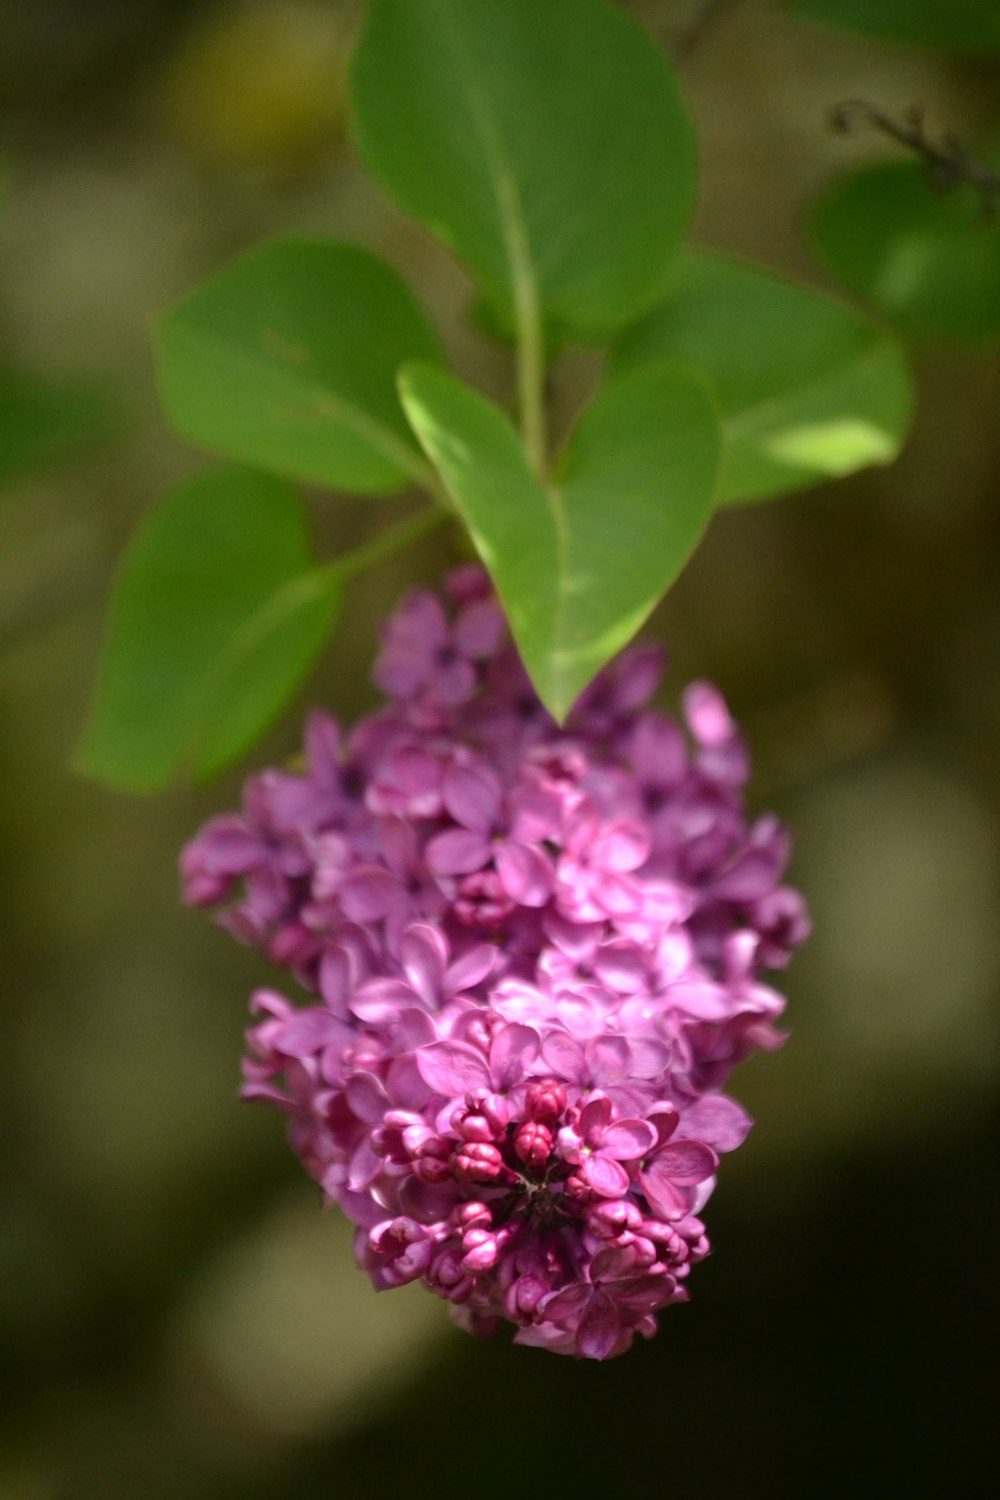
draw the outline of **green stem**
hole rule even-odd
[[[369,542],[335,559],[319,571],[345,579],[352,577],[417,541],[450,518],[449,514],[441,505],[423,509],[381,532]]]
[[[531,468],[541,483],[547,478],[547,446],[545,412],[545,359],[541,305],[532,255],[516,182],[499,150],[496,154],[496,188],[501,210],[513,296],[517,355],[516,387],[520,429]]]
[[[522,434],[532,468],[538,478],[544,479],[547,464],[544,401],[544,367],[539,326],[536,320],[531,326],[530,333],[526,332],[519,337],[517,384]]]
[[[518,220],[510,232],[515,252],[512,258],[514,274],[513,282],[517,343],[517,397],[521,431],[530,464],[537,478],[544,481],[547,468],[547,449],[545,411],[545,364],[541,312],[537,289],[527,247]]]

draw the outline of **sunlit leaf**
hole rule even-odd
[[[716,254],[694,251],[684,254],[666,301],[621,337],[613,352],[613,370],[626,372],[649,362],[672,358],[692,361],[709,379],[722,408],[724,447],[717,497],[722,504],[762,499],[893,459],[900,449],[912,403],[906,364],[895,340],[832,298],[745,263]]]

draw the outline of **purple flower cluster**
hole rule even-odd
[[[721,1090],[732,1068],[755,1050],[777,1047],[783,997],[760,981],[761,970],[783,965],[809,928],[801,897],[781,883],[789,840],[773,817],[748,823],[742,802],[748,756],[719,693],[702,683],[684,694],[685,727],[647,705],[662,673],[658,650],[628,650],[586,690],[563,729],[544,711],[525,674],[483,572],[464,566],[447,579],[447,603],[425,590],[409,593],[386,624],[374,678],[389,700],[347,734],[321,714],[309,719],[302,774],[271,770],[248,781],[242,814],[214,818],[181,855],[186,900],[220,908],[219,922],[293,975],[314,998],[298,1008],[271,990],[255,994],[243,1096],[273,1103],[289,1116],[291,1142],[308,1170],[357,1226],[356,1257],[380,1290],[419,1279],[450,1303],[461,1326],[486,1334],[503,1318],[517,1325],[517,1342],[602,1360],[655,1332],[657,1310],[686,1298],[687,1271],[709,1250],[700,1213],[713,1188],[719,1153],[740,1145],[751,1122]]]

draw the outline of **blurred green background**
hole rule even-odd
[[[747,1068],[735,1087],[760,1122],[744,1149],[726,1163],[708,1218],[717,1253],[695,1273],[693,1305],[667,1313],[659,1339],[602,1368],[452,1331],[443,1305],[416,1287],[377,1298],[351,1263],[348,1235],[284,1145],[280,1120],[234,1100],[247,996],[266,969],[176,900],[176,849],[211,811],[232,805],[241,780],[138,802],[81,781],[67,768],[92,681],[108,581],[130,527],[168,483],[198,463],[168,435],[157,410],[146,331],[156,311],[242,247],[281,229],[327,233],[367,243],[406,273],[437,318],[460,370],[503,392],[509,357],[461,325],[468,285],[442,252],[387,205],[360,173],[345,133],[345,65],[361,4],[351,0],[0,0],[0,94],[9,197],[0,226],[0,327],[5,359],[51,381],[83,382],[108,408],[100,440],[5,486],[0,499],[0,715],[4,1153],[0,1177],[0,1500],[144,1500],[416,1494],[431,1486],[482,1496],[690,1490],[705,1496],[959,1493],[986,1445],[990,1408],[982,1378],[995,1312],[1000,752],[1000,364],[996,352],[921,351],[917,429],[899,464],[795,499],[724,513],[653,623],[672,648],[671,692],[695,674],[719,680],[752,737],[758,770],[752,797],[798,830],[795,877],[811,899],[817,934],[789,974],[791,1044]],[[892,114],[919,100],[930,120],[969,139],[998,125],[1000,66],[955,62],[806,25],[766,0],[728,0],[689,47],[703,3],[639,0],[629,6],[674,51],[700,134],[704,175],[696,238],[817,280],[802,214],[834,169],[892,153],[877,137],[831,135],[824,114],[843,97],[867,97]],[[366,676],[379,616],[408,581],[434,578],[449,558],[441,541],[411,553],[358,586],[332,652],[255,763],[291,752],[307,701],[351,715],[373,700]],[[393,502],[316,499],[315,530],[329,544],[350,545],[397,512]],[[581,368],[556,371],[556,402],[578,393]]]

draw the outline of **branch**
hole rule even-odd
[[[983,219],[991,222],[996,218],[1000,189],[1000,174],[969,155],[955,135],[947,132],[938,143],[929,138],[925,130],[922,106],[912,105],[897,122],[875,106],[863,100],[853,99],[842,102],[830,110],[830,128],[840,133],[848,133],[858,124],[867,125],[893,140],[916,156],[924,163],[930,183],[939,192],[951,192],[960,184],[971,186],[978,193]]]
[[[676,39],[673,47],[674,55],[679,61],[684,60],[699,47],[706,35],[720,18],[723,10],[732,6],[736,0],[700,0],[700,4],[685,28]]]

